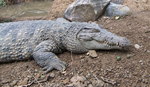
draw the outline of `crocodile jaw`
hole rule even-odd
[[[121,46],[118,44],[112,44],[114,45],[107,43],[104,42],[104,43],[93,40],[94,41],[91,41],[81,42],[82,45],[89,50],[101,50],[99,49],[104,50],[118,49],[121,50],[122,49],[126,49],[131,45],[129,43],[123,46]]]
[[[130,41],[126,38],[124,37],[122,37],[107,31],[108,30],[102,29],[101,28],[101,33],[96,33],[92,36],[92,40],[84,40],[79,42],[84,46],[82,47],[84,47],[90,50],[92,49],[93,50],[97,50],[101,49],[104,50],[119,49],[128,49],[131,45]]]

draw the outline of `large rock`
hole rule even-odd
[[[89,21],[93,21],[97,19],[101,16],[103,15],[104,11],[108,4],[109,4],[110,0],[77,0],[71,4],[66,10],[64,16],[65,18],[71,21],[79,21],[81,22],[86,21],[84,22]]]
[[[105,14],[105,16],[110,16],[108,17],[117,16],[122,16],[129,15],[131,13],[131,9],[130,11],[129,7],[125,6],[126,5],[116,4],[111,2],[106,9]]]
[[[124,2],[124,0],[111,0],[111,2],[118,4],[123,4]]]

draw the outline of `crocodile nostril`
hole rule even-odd
[[[124,39],[120,42],[120,45],[124,48],[130,47],[131,46],[131,42],[126,38],[122,38]]]

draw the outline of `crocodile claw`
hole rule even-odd
[[[46,73],[47,73],[54,69],[61,71],[64,71],[66,69],[66,65],[67,65],[65,62],[58,59],[57,59],[53,58],[55,59],[50,59],[46,60],[45,65],[43,68],[43,69],[45,72]]]

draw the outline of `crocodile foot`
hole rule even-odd
[[[60,60],[61,59],[55,58],[51,58],[47,60],[46,59],[43,69],[45,72],[46,73],[47,73],[54,69],[61,71],[64,71],[66,69],[66,65],[67,65],[65,62]]]

